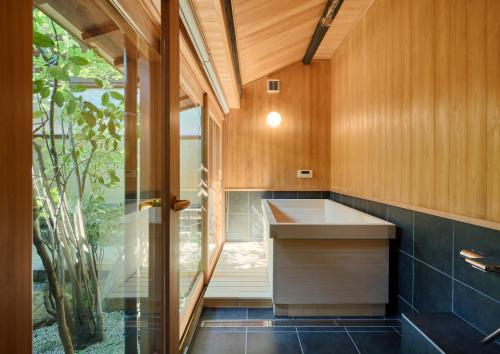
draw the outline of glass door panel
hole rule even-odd
[[[214,258],[218,250],[222,243],[223,221],[223,202],[222,179],[222,135],[221,128],[214,118],[210,116],[208,128],[209,129],[208,136],[208,186],[209,190],[208,203],[208,268],[211,269],[215,260]]]
[[[203,209],[204,187],[202,181],[202,154],[203,148],[202,107],[194,102],[181,88],[180,109],[180,154],[179,158],[180,172],[180,199],[190,200],[190,206],[180,213],[180,229],[179,233],[180,243],[180,274],[179,295],[180,329],[182,333],[197,301],[203,285],[202,248],[204,214]]]
[[[92,353],[153,353],[161,351],[162,279],[164,258],[161,231],[161,208],[160,195],[164,184],[159,178],[164,167],[158,133],[162,121],[157,108],[161,94],[160,56],[144,44],[138,45],[137,38],[123,22],[115,23],[118,13],[109,16],[109,5],[103,10],[101,1],[86,0],[67,2],[51,1],[33,12],[34,41],[33,46],[33,198],[34,205],[33,290],[33,352],[38,353],[72,352],[79,350]]]

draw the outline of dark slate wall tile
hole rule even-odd
[[[336,202],[341,203],[342,201],[342,195],[338,193],[334,192],[331,192],[330,199]]]
[[[273,198],[276,199],[297,199],[297,192],[293,191],[274,191],[273,194]]]
[[[253,191],[249,192],[249,200],[250,214],[262,214],[261,200],[264,199],[272,199],[273,195],[271,191]]]
[[[342,199],[342,203],[347,206],[352,208],[353,206],[353,202],[354,198],[352,196],[344,195],[343,195]]]
[[[322,193],[322,199],[330,199],[330,193],[332,193],[328,191],[324,191],[320,193]]]
[[[232,191],[228,191],[227,194],[227,214],[249,214],[249,192]]]
[[[482,272],[474,268],[464,261],[464,259],[459,254],[461,250],[473,250],[482,253],[487,256],[500,257],[500,231],[493,230],[459,222],[455,222],[454,255],[454,263],[455,269],[454,277],[471,286],[500,301],[500,273]]]
[[[453,240],[453,221],[451,220],[417,212],[414,213],[414,256],[428,264],[450,275],[452,274]]]
[[[322,199],[322,192],[318,191],[300,191],[296,194],[298,194],[298,199]]]
[[[373,201],[367,200],[367,213],[381,219],[386,220],[387,216],[387,205]]]
[[[364,199],[354,197],[353,204],[353,208],[354,208],[363,212],[366,212],[367,210],[367,201]]]
[[[264,221],[262,215],[250,215],[249,219],[250,227],[249,233],[251,238],[257,241],[262,241],[263,239],[263,225]]]
[[[413,282],[413,258],[401,252],[398,252],[398,285],[399,295],[405,299],[408,303],[412,304]]]
[[[500,327],[500,302],[487,297],[472,289],[454,280],[454,313],[464,318],[486,334]]]
[[[227,239],[231,241],[236,240],[243,240],[248,239],[249,235],[249,214],[243,214],[241,215],[228,215],[227,222]]]
[[[413,256],[413,211],[406,209],[396,207],[392,206],[388,206],[388,221],[394,223],[396,226],[396,235],[399,248],[403,251]]]
[[[443,352],[439,350],[426,338],[402,315],[402,340],[401,345],[402,353],[407,354],[439,354]]]
[[[403,298],[398,297],[397,309],[397,313],[412,313],[413,311],[413,310],[412,306],[402,299]]]
[[[414,266],[414,285],[413,306],[421,312],[449,312],[452,308],[451,304],[452,300],[452,279],[441,273],[427,266],[420,262],[415,261]]]

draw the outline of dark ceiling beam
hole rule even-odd
[[[337,14],[344,0],[327,0],[323,13],[317,25],[314,33],[311,39],[305,54],[303,58],[303,63],[307,65],[310,64],[315,54],[328,30],[330,26]]]
[[[242,94],[242,85],[240,69],[236,33],[233,13],[231,0],[221,0],[226,24],[226,27],[229,39],[229,42],[234,69],[234,73],[236,78],[237,84],[238,93],[241,98]]]

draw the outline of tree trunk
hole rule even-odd
[[[58,286],[56,273],[52,265],[50,257],[45,248],[41,239],[38,217],[38,212],[33,212],[33,241],[39,255],[46,271],[50,291],[55,301],[56,311],[56,316],[59,334],[64,350],[66,354],[73,354],[74,352],[73,346],[69,329],[66,323],[66,319],[64,301],[64,293]]]

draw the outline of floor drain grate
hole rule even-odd
[[[235,328],[240,327],[262,328],[269,327],[291,327],[314,326],[324,326],[329,327],[338,325],[336,320],[203,320],[201,323],[201,327],[216,328],[227,328],[231,327]]]
[[[203,320],[200,325],[201,327],[212,328],[237,328],[242,327],[255,328],[278,327],[385,327],[400,326],[400,320],[374,319],[366,319],[352,320],[340,319],[336,320],[324,319],[274,319],[272,320]]]

